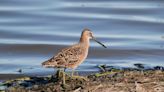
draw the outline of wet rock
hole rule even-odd
[[[18,69],[17,72],[22,73],[22,69]]]
[[[140,71],[140,69],[134,68],[130,68],[127,67],[122,69],[124,71]]]
[[[115,71],[120,70],[120,69],[115,68],[117,67],[112,66],[108,66],[104,64],[102,65],[98,65],[99,70],[100,68],[100,72]]]
[[[99,67],[101,72],[106,72],[107,70],[106,69],[106,65],[98,65],[98,69]]]
[[[163,72],[164,68],[163,66],[155,66],[154,69],[157,70],[162,70]]]
[[[137,63],[133,65],[135,66],[139,69],[144,69],[145,68],[144,65],[145,64]]]

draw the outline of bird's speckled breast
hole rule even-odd
[[[84,62],[84,61],[87,57],[88,56],[89,46],[86,46],[86,44],[84,44],[83,49],[82,53],[83,51],[83,53],[80,57],[79,62],[77,62],[76,66],[73,68],[77,68],[80,64]]]

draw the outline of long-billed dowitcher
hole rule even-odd
[[[87,57],[90,44],[90,39],[92,39],[101,45],[105,48],[108,48],[105,45],[98,41],[96,39],[93,35],[93,33],[88,29],[84,29],[82,32],[81,37],[79,43],[78,43],[67,48],[63,49],[55,56],[54,56],[48,60],[42,63],[43,66],[46,67],[62,68],[71,68],[73,71],[72,70],[72,75],[73,77],[73,73],[74,69],[76,69]],[[65,84],[65,81],[63,77],[63,81]]]

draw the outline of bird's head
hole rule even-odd
[[[89,29],[88,30],[87,28],[83,30],[82,35],[83,38],[87,38],[89,41],[91,39],[103,46],[105,48],[107,48],[104,44],[99,41],[93,36],[93,32]]]
[[[93,33],[90,31],[92,30],[90,30],[86,28],[86,29],[83,30],[82,35],[84,37],[88,39],[92,39],[93,37]]]

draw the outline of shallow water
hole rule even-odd
[[[112,66],[133,66],[134,63],[140,63],[147,64],[151,66],[160,65],[164,66],[164,10],[164,0],[47,0],[1,0],[0,3],[0,73],[18,73],[17,71],[21,68],[23,73],[33,74],[38,73],[36,74],[51,72],[54,70],[42,68],[41,63],[51,57],[63,48],[69,46],[78,42],[81,32],[85,28],[90,28],[98,39],[108,46],[106,50],[98,44],[92,41],[90,50],[89,55],[86,61],[76,69],[79,71],[96,71],[98,70],[96,66],[100,64],[106,64]]]

